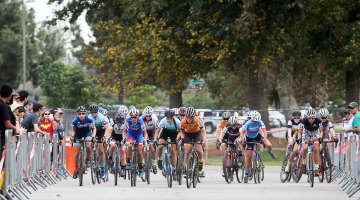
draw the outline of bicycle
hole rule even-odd
[[[170,156],[168,148],[168,145],[175,144],[175,142],[171,142],[171,140],[169,136],[166,141],[164,143],[160,144],[158,144],[158,146],[163,145],[163,160],[164,166],[162,170],[162,174],[167,180],[167,184],[170,189],[172,186],[173,175],[172,170]]]
[[[114,176],[114,183],[116,187],[118,180],[118,176],[119,178],[122,168],[121,170],[120,163],[120,153],[121,143],[118,141],[116,141],[115,144],[115,149],[113,155],[113,165],[112,169]]]
[[[289,172],[285,172],[287,171],[285,170],[288,164],[290,156],[293,151],[293,150],[295,143],[292,143],[294,144],[288,146],[286,155],[282,164],[281,170],[280,173],[280,179],[282,183],[287,182],[285,181],[290,181],[291,177],[291,169],[290,167]]]
[[[132,146],[133,146],[132,153],[130,161],[130,173],[129,173],[131,185],[132,187],[136,187],[136,181],[139,171],[137,153],[138,155],[138,143],[136,141],[132,141],[134,142],[131,142]],[[143,182],[145,182],[145,180],[146,179],[142,178]]]
[[[184,155],[184,144],[182,140],[181,141],[177,141],[181,143],[181,144],[178,145],[179,149],[177,156],[177,161],[176,170],[177,180],[180,186],[182,183],[183,175]]]
[[[100,184],[101,183],[100,178],[100,169],[98,164],[99,160],[98,149],[98,142],[96,138],[93,138],[92,143],[92,150],[90,160],[90,167],[92,183],[95,184],[97,180],[98,184]]]
[[[319,168],[319,175],[318,177],[320,182],[322,183],[324,179],[324,175],[325,176],[328,183],[330,183],[332,178],[332,166],[331,159],[329,154],[328,143],[337,143],[334,145],[338,146],[337,145],[338,140],[332,140],[328,141],[322,141],[322,147],[320,151],[321,163],[320,167]]]
[[[245,142],[246,145],[253,144],[255,147],[252,154],[252,165],[251,170],[254,180],[255,184],[259,184],[260,182],[264,180],[264,165],[261,158],[260,153],[259,154],[260,146],[257,144],[261,144],[264,142],[262,141],[257,141],[253,142]],[[247,183],[249,178],[248,176],[244,176],[244,183]]]
[[[307,157],[307,170],[308,180],[310,184],[311,187],[313,187],[314,183],[314,164],[312,160],[313,146],[314,142],[311,140],[307,141],[309,142],[305,142],[305,144],[308,144]]]
[[[239,169],[242,169],[242,173],[244,169],[243,166],[242,157],[240,153],[240,151],[236,146],[236,144],[230,141],[228,141],[224,142],[225,143],[227,148],[223,157],[223,169],[225,180],[228,184],[229,183],[233,182],[234,177],[233,177],[235,172],[235,174],[238,182],[241,183],[243,179],[243,172],[241,177],[239,177]]]
[[[80,143],[80,147],[78,159],[79,166],[78,170],[79,182],[79,186],[83,186],[83,176],[85,173],[86,168],[85,161],[85,148],[86,150],[85,143],[85,139],[83,138],[79,139],[76,139],[75,141],[76,143]],[[74,143],[74,142],[72,139],[72,148]]]
[[[294,181],[294,182],[298,183],[300,180],[302,176],[302,147],[302,143],[300,140],[299,146],[299,150],[295,155],[294,159],[292,163],[291,171],[292,173],[292,177]]]
[[[150,184],[150,174],[152,167],[152,162],[149,146],[150,140],[148,140],[143,142],[144,146],[144,161],[145,159],[144,167],[145,177],[145,181],[148,183],[146,184]]]
[[[199,173],[199,166],[198,155],[195,146],[197,144],[203,144],[200,142],[195,142],[193,138],[192,141],[193,142],[187,143],[192,145],[191,151],[189,155],[186,171],[186,178],[187,188],[190,188],[192,184],[194,189],[196,187],[198,181]]]

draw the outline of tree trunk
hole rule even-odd
[[[283,78],[277,82],[277,90],[279,95],[280,103],[280,107],[282,110],[286,118],[286,122],[290,118],[292,110],[297,109],[298,109],[297,101],[296,100],[295,96],[293,76],[291,72]]]
[[[122,88],[121,87],[118,93],[118,103],[122,105],[124,104],[124,89]]]
[[[254,73],[253,69],[251,68],[250,67],[249,78],[249,91],[248,89],[249,105],[251,110],[256,110],[260,112],[262,117],[262,119],[265,124],[267,128],[269,128],[268,109],[268,104],[267,75],[266,73],[260,72]]]
[[[170,102],[170,108],[177,108],[183,106],[182,95],[182,91],[177,91],[179,92],[172,93],[171,92],[169,96],[170,98],[169,97]]]
[[[346,106],[351,102],[355,101],[355,102],[359,103],[359,83],[360,83],[359,79],[359,75],[360,73],[357,72],[360,71],[356,69],[350,70],[348,69],[346,72],[346,77],[345,81],[346,89],[346,102],[345,106]]]

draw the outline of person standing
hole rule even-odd
[[[3,147],[5,144],[5,133],[6,129],[12,129],[14,134],[18,133],[19,129],[17,128],[16,127],[16,119],[14,115],[11,110],[10,106],[7,104],[10,99],[12,99],[12,96],[13,90],[11,86],[7,84],[6,84],[1,87],[0,92],[0,143],[0,155],[2,155]]]
[[[41,111],[43,107],[41,104],[37,103],[36,102],[33,106],[33,112],[26,116],[22,122],[21,125],[21,127],[25,128],[28,132],[34,132],[39,133],[46,134],[46,132],[41,130],[40,131],[39,124],[39,119],[41,112]]]
[[[355,134],[359,135],[360,133],[360,116],[359,107],[357,103],[355,102],[351,102],[348,106],[348,108],[353,115],[354,116],[353,118],[352,127],[344,130],[345,133],[353,132]]]

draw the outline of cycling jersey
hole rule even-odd
[[[307,140],[308,139],[315,139],[319,138],[319,131],[321,120],[317,118],[316,117],[313,123],[314,124],[310,124],[308,119],[306,118],[305,118],[301,120],[300,130],[302,131],[302,137],[303,141]]]
[[[300,119],[298,123],[296,123],[294,119],[292,119],[288,121],[287,128],[290,128],[291,130],[291,136],[292,136],[297,133],[297,132],[300,127],[301,121]]]
[[[323,134],[323,138],[329,139],[329,137],[330,129],[333,128],[333,125],[330,121],[326,120],[326,121],[320,124],[320,126],[322,129]]]
[[[228,121],[222,120],[221,120],[218,125],[219,128],[223,129],[228,125],[227,122]]]
[[[143,121],[145,125],[146,129],[146,130],[148,134],[149,139],[152,140],[154,139],[154,135],[156,128],[156,127],[158,123],[158,118],[153,114],[150,119],[151,120],[147,121],[147,117],[145,116],[141,116],[141,118]]]
[[[109,121],[107,117],[102,114],[98,112],[96,117],[95,118],[90,114],[88,117],[94,121],[95,126],[98,132],[100,130],[105,130],[104,126],[107,125],[109,125]]]
[[[77,116],[73,119],[72,124],[72,126],[75,133],[74,138],[77,139],[85,138],[93,136],[92,135],[92,130],[95,128],[93,120],[91,119],[87,116],[86,115],[84,120],[80,120],[78,116]]]
[[[132,123],[131,118],[132,117],[129,117],[125,119],[124,127],[126,131],[126,140],[129,142],[131,142],[135,140],[138,143],[142,143],[143,141],[144,132],[146,131],[146,128],[143,121],[139,118],[136,119],[138,120],[134,123]]]
[[[234,130],[231,126],[225,128],[223,132],[224,136],[223,139],[223,143],[226,140],[228,140],[232,142],[234,142],[236,138],[238,138],[240,135],[240,126],[239,128],[238,124]]]
[[[251,120],[249,120],[243,125],[242,132],[245,133],[245,134],[247,138],[251,138],[251,139],[255,138],[259,135],[261,130],[266,130],[266,128],[262,120],[261,120],[256,123],[255,123]]]
[[[187,122],[186,118],[182,119],[181,122],[181,129],[185,131],[185,133],[196,133],[200,131],[203,126],[203,122],[198,116],[194,116],[192,122],[190,123]]]
[[[177,135],[177,134],[180,129],[180,120],[176,119],[178,118],[173,118],[170,122],[166,119],[168,118],[163,118],[160,122],[158,126],[159,129],[163,129],[162,130],[160,137],[162,139],[166,140],[170,137],[171,138],[171,142],[175,142]]]

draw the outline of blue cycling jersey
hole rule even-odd
[[[126,128],[126,135],[127,141],[131,141],[135,140],[138,143],[142,143],[143,139],[143,135],[144,131],[146,128],[142,119],[138,118],[137,117],[137,121],[134,123],[132,122],[130,117],[129,117],[125,119],[124,127]]]
[[[74,130],[76,135],[85,135],[92,132],[91,131],[94,129],[94,124],[93,120],[86,116],[84,120],[80,120],[78,116],[77,116],[73,119],[72,123],[73,129]]]
[[[245,136],[252,139],[255,138],[260,134],[260,130],[263,129],[265,129],[265,125],[264,124],[261,120],[256,123],[255,124],[252,120],[248,120],[243,126],[243,132],[247,135]]]

